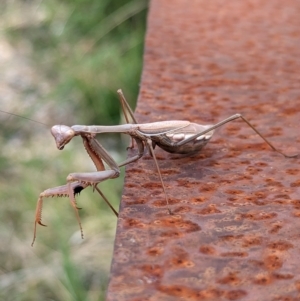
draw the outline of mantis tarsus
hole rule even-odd
[[[82,239],[83,233],[77,206],[76,204],[75,195],[88,186],[92,186],[104,199],[116,215],[119,216],[97,186],[101,181],[118,177],[120,173],[120,167],[138,160],[143,156],[145,148],[147,148],[155,163],[165,197],[168,212],[172,214],[170,209],[166,191],[158,164],[155,156],[154,149],[157,146],[170,153],[185,154],[191,155],[200,151],[208,142],[211,138],[215,129],[223,125],[236,119],[240,118],[253,130],[275,151],[287,158],[294,158],[299,155],[287,155],[277,149],[244,117],[240,114],[233,115],[214,125],[202,125],[194,123],[188,121],[176,120],[139,124],[135,118],[133,113],[121,90],[117,90],[124,115],[127,123],[122,125],[110,126],[95,126],[75,125],[70,127],[63,125],[56,125],[51,128],[51,132],[56,142],[57,148],[61,150],[76,136],[81,136],[86,150],[96,167],[97,172],[81,173],[72,173],[68,175],[66,185],[61,186],[48,189],[40,194],[37,204],[34,228],[33,246],[36,236],[36,229],[37,223],[43,226],[45,226],[41,221],[41,216],[43,201],[43,197],[65,196],[70,198],[71,204],[74,208],[77,220],[80,227]],[[134,146],[133,140],[135,141],[138,149],[138,154],[117,165],[115,161],[99,142],[95,139],[96,135],[103,133],[116,133],[116,132],[130,135],[132,142],[130,148]],[[105,169],[103,161],[108,165],[110,169]],[[133,123],[129,123],[130,117]]]

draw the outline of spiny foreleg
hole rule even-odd
[[[83,237],[83,233],[81,224],[80,219],[78,213],[78,209],[82,209],[77,207],[76,201],[75,199],[75,195],[78,194],[90,184],[84,183],[82,183],[77,181],[69,184],[52,188],[46,190],[42,192],[39,196],[36,208],[34,228],[34,233],[33,240],[31,245],[32,247],[35,241],[37,229],[37,224],[41,225],[42,226],[46,226],[46,225],[42,223],[42,216],[43,198],[48,197],[69,197],[71,193],[73,197],[71,200],[72,207],[74,208],[81,232],[81,236]]]

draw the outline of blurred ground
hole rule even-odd
[[[0,24],[0,110],[35,120],[35,122],[0,112],[0,191],[2,208],[0,214],[0,300],[103,300],[109,273],[116,222],[115,216],[98,196],[91,191],[84,191],[78,199],[85,238],[81,240],[78,225],[68,199],[58,198],[44,200],[43,220],[47,228],[39,227],[35,246],[31,247],[34,216],[36,203],[39,193],[48,188],[64,184],[68,173],[78,171],[94,171],[94,166],[85,152],[80,139],[76,139],[62,152],[57,150],[49,129],[53,124],[108,124],[119,124],[119,105],[115,90],[122,88],[129,99],[134,99],[138,89],[138,81],[141,65],[146,2],[126,1],[82,1],[78,3],[69,2],[8,1],[1,3]],[[119,136],[102,138],[103,143],[118,162],[122,160],[126,147]],[[122,178],[100,185],[110,201],[118,208],[122,185]],[[102,21],[101,44],[98,37],[94,37],[92,31]],[[90,23],[82,34],[79,29],[86,25],[84,10],[93,12],[87,15]],[[126,67],[130,65],[131,69],[124,72],[122,66]],[[108,70],[104,64],[114,62]],[[72,49],[77,36],[78,45]],[[87,45],[91,52],[86,54]],[[122,23],[122,29],[117,28]]]

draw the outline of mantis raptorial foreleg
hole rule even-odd
[[[138,123],[131,108],[128,103],[121,89],[118,89],[117,92],[118,93],[124,116],[127,123],[130,123],[127,114],[128,113],[133,121],[133,123],[138,124]]]
[[[127,113],[129,114],[133,122],[133,123],[138,124],[138,123],[131,108],[130,107],[121,89],[118,89],[117,92],[119,96],[119,98],[121,105],[124,117],[125,117],[126,123],[130,123],[128,118]],[[130,149],[134,148],[134,141],[132,137],[131,138],[131,143],[127,150]]]
[[[47,226],[41,222],[42,214],[43,198],[46,197],[62,196],[69,197],[72,207],[74,208],[77,220],[80,227],[81,235],[83,238],[83,232],[79,215],[77,206],[75,196],[77,194],[82,190],[89,186],[93,186],[93,189],[97,191],[115,214],[118,218],[118,214],[102,192],[97,186],[98,183],[110,178],[114,178],[119,176],[119,167],[126,165],[139,159],[143,155],[144,149],[144,145],[138,139],[137,144],[139,152],[135,157],[130,158],[118,165],[97,140],[94,139],[93,135],[81,135],[82,137],[84,146],[87,152],[96,166],[97,172],[93,173],[72,173],[67,177],[68,184],[61,186],[48,189],[41,193],[38,200],[35,217],[34,234],[32,245],[33,245],[36,238],[36,227],[37,223],[43,226]],[[133,121],[137,123],[133,113],[121,90],[118,90],[119,97],[123,113],[128,124],[129,120],[128,114]],[[64,132],[60,125],[58,128],[58,132],[54,135],[59,149],[64,148],[59,144],[62,139],[65,143],[65,137],[61,137],[59,134],[60,131]],[[105,170],[105,169],[102,159],[113,169],[111,170]],[[131,147],[133,147],[133,137]]]
[[[37,224],[39,224],[42,226],[46,226],[46,225],[42,223],[41,219],[42,219],[43,198],[48,197],[55,197],[53,196],[61,197],[65,197],[69,196],[69,189],[70,189],[69,185],[62,185],[64,186],[60,186],[48,189],[41,193],[38,199],[35,216],[34,231],[33,240],[31,245],[32,247],[36,238]],[[81,193],[79,192],[84,189],[89,185],[81,183],[77,182],[73,182],[71,185],[72,193],[74,195],[78,193]],[[74,200],[74,205],[77,209],[75,198]],[[81,224],[79,219],[80,230],[81,228]]]

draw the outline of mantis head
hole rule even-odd
[[[60,150],[62,150],[66,144],[68,144],[73,137],[75,136],[75,132],[74,131],[71,127],[63,125],[54,125],[51,129],[51,133],[53,136],[56,142],[57,148]]]

